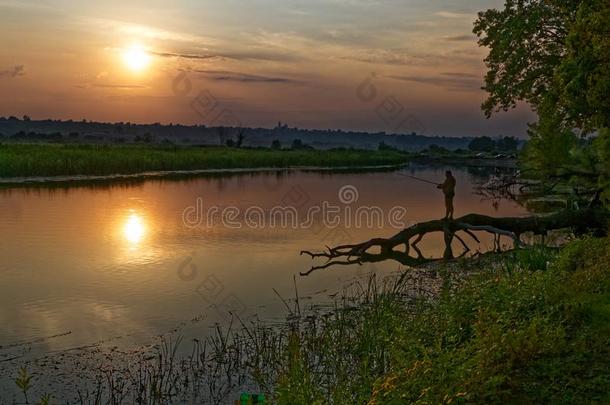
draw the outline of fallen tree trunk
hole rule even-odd
[[[548,231],[569,228],[576,234],[591,232],[598,234],[605,234],[608,228],[608,211],[600,207],[591,207],[580,210],[566,210],[545,216],[515,217],[493,217],[477,214],[469,214],[453,220],[433,220],[415,224],[401,231],[389,238],[375,238],[361,243],[328,247],[326,251],[318,252],[302,251],[301,255],[308,255],[312,258],[326,258],[326,263],[312,267],[309,271],[300,273],[304,276],[314,271],[337,265],[346,265],[376,262],[391,259],[408,266],[417,266],[431,261],[455,258],[450,245],[455,237],[465,250],[458,257],[463,256],[472,250],[457,232],[462,232],[476,242],[481,243],[473,231],[485,231],[494,235],[495,247],[499,248],[499,238],[503,236],[511,238],[516,248],[521,245],[521,234],[531,232],[536,235],[546,235]],[[442,259],[425,258],[417,245],[425,235],[434,232],[444,232],[445,251]],[[416,256],[410,255],[411,249],[415,252]]]

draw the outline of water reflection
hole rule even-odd
[[[272,289],[284,297],[294,296],[294,275],[311,267],[311,259],[298,254],[303,249],[317,250],[327,245],[362,242],[374,236],[389,237],[397,232],[393,227],[350,227],[298,229],[271,228],[259,229],[234,229],[220,226],[188,228],[183,222],[183,211],[202,197],[206,206],[238,206],[242,212],[255,204],[267,211],[276,206],[294,205],[304,216],[309,208],[328,201],[334,205],[346,206],[338,198],[338,191],[347,184],[359,189],[358,205],[381,207],[386,213],[395,205],[406,207],[408,223],[440,218],[444,212],[442,196],[435,187],[392,173],[319,173],[294,171],[199,178],[178,181],[158,180],[133,184],[85,186],[66,188],[27,188],[0,190],[0,345],[71,332],[49,343],[56,350],[87,344],[121,334],[143,338],[174,329],[180,322],[205,316],[205,321],[193,326],[193,336],[200,336],[201,328],[225,321],[225,303],[240,302],[247,308],[246,315],[283,316],[286,310]],[[328,270],[307,278],[297,278],[299,294],[316,302],[328,299],[325,294],[335,291],[365,271],[389,272],[397,269],[394,261]],[[487,215],[519,216],[526,210],[511,201],[504,202],[496,209],[473,193],[475,180],[486,178],[482,174],[451,168],[458,179],[459,191],[456,195],[456,217],[471,212]],[[406,173],[433,180],[443,178],[446,167],[412,166]],[[442,235],[432,235],[421,242],[422,251],[439,256],[444,250]],[[180,269],[184,262],[188,263],[189,277],[184,277]],[[209,290],[211,279],[216,280],[218,289]]]
[[[126,240],[130,243],[131,247],[137,247],[143,239],[145,237],[147,229],[142,216],[134,212],[132,212],[128,217],[123,227],[123,234]]]

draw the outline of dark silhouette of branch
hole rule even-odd
[[[462,257],[472,250],[457,232],[463,232],[475,241],[481,243],[473,231],[484,231],[493,234],[495,249],[500,250],[500,236],[510,237],[516,249],[522,245],[520,236],[527,231],[539,235],[544,235],[551,230],[570,228],[576,233],[594,232],[601,234],[607,231],[609,213],[604,207],[594,206],[578,210],[567,209],[550,215],[523,217],[493,217],[477,214],[469,214],[453,220],[433,220],[415,224],[401,231],[389,238],[374,238],[361,243],[327,247],[325,251],[315,252],[303,250],[301,254],[309,255],[312,259],[325,258],[326,262],[322,265],[312,266],[310,270],[300,274],[306,276],[317,270],[324,269],[337,265],[349,265],[394,260],[406,266],[415,267],[438,260],[448,260],[455,258],[451,245],[454,237],[462,244],[463,252],[457,257]],[[442,232],[444,236],[445,250],[442,258],[426,258],[417,245],[427,233]],[[411,247],[416,252],[416,257],[410,255]]]

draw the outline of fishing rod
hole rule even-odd
[[[431,184],[438,185],[440,184],[438,183],[421,178],[414,176],[406,174],[403,174],[403,176],[404,176],[415,179],[419,181],[420,181]]]

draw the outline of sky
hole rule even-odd
[[[169,123],[274,127],[279,120],[291,127],[417,133],[433,136],[525,136],[526,124],[535,118],[525,105],[487,120],[479,108],[486,95],[481,89],[487,50],[478,47],[471,27],[478,11],[502,6],[503,0],[251,0],[105,1],[89,2],[61,0],[0,0],[0,109],[0,116],[27,114],[34,119],[83,119],[108,122]]]

